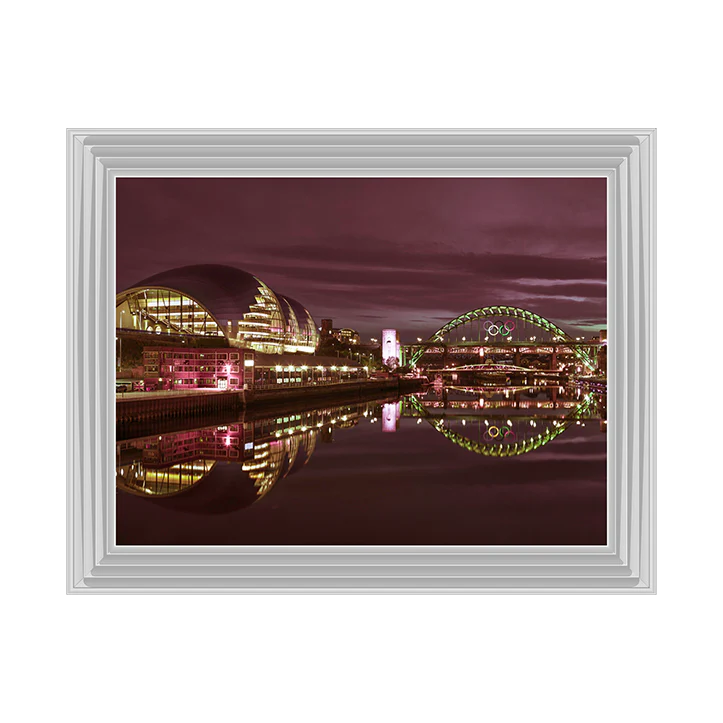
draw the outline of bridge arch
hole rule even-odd
[[[430,344],[439,343],[451,332],[455,329],[476,320],[489,319],[506,319],[515,322],[525,322],[551,335],[553,341],[565,343],[574,341],[570,335],[561,328],[549,320],[524,308],[504,305],[493,305],[473,309],[451,320],[429,337],[425,344],[413,353],[409,361],[412,366],[416,365],[423,355]],[[573,352],[587,367],[595,366],[588,354],[582,349],[574,347]],[[507,322],[500,327],[500,339],[506,336],[505,331],[510,334],[509,328],[510,324]]]
[[[581,422],[592,407],[594,396],[589,392],[571,412],[558,420],[540,426],[535,428],[535,433],[523,439],[513,433],[505,434],[502,426],[496,428],[499,432],[488,440],[475,440],[445,426],[444,419],[431,414],[420,402],[418,398],[412,395],[408,398],[412,408],[438,432],[450,441],[468,451],[485,456],[494,457],[513,457],[531,452],[549,443],[571,426]]]

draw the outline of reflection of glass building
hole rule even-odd
[[[117,444],[117,486],[127,492],[152,499],[178,498],[181,494],[186,503],[177,503],[193,512],[228,512],[251,504],[266,495],[276,482],[304,466],[314,452],[317,430],[308,430],[302,433],[288,434],[254,443],[248,441],[249,428],[244,435],[244,424],[234,424],[148,438]],[[236,462],[235,466],[219,465],[218,462]],[[207,484],[217,478],[217,484]]]
[[[314,353],[319,341],[318,331],[311,315],[299,302],[275,292],[258,278],[237,268],[219,265],[199,265],[178,268],[156,274],[119,293],[116,298],[116,329],[160,335],[223,337],[233,346],[247,348],[266,353],[298,352]]]
[[[344,405],[268,416],[217,426],[119,441],[116,445],[116,484],[118,489],[171,508],[201,514],[231,512],[248,506],[264,497],[278,481],[300,470],[310,459],[319,438],[331,437],[332,429],[344,429],[356,425],[361,418],[369,416],[369,403],[355,403]]]

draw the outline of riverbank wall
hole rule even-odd
[[[177,419],[204,419],[217,416],[227,419],[239,414],[245,409],[253,410],[280,407],[301,402],[317,402],[327,400],[349,401],[368,399],[381,395],[399,395],[421,390],[422,380],[397,378],[280,389],[270,389],[180,394],[176,393],[140,393],[116,398],[116,423],[118,428],[126,430],[135,426],[145,426],[150,422]]]

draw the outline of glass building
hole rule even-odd
[[[247,348],[264,353],[314,353],[319,341],[319,334],[313,318],[303,305],[293,299],[275,292],[258,278],[238,268],[220,265],[195,265],[168,270],[142,280],[116,295],[116,329],[124,331],[133,331],[159,335],[223,337],[234,347]]]

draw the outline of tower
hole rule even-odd
[[[382,363],[389,365],[398,366],[401,362],[401,351],[398,333],[396,329],[382,329],[381,351]],[[394,360],[392,364],[390,360]]]

